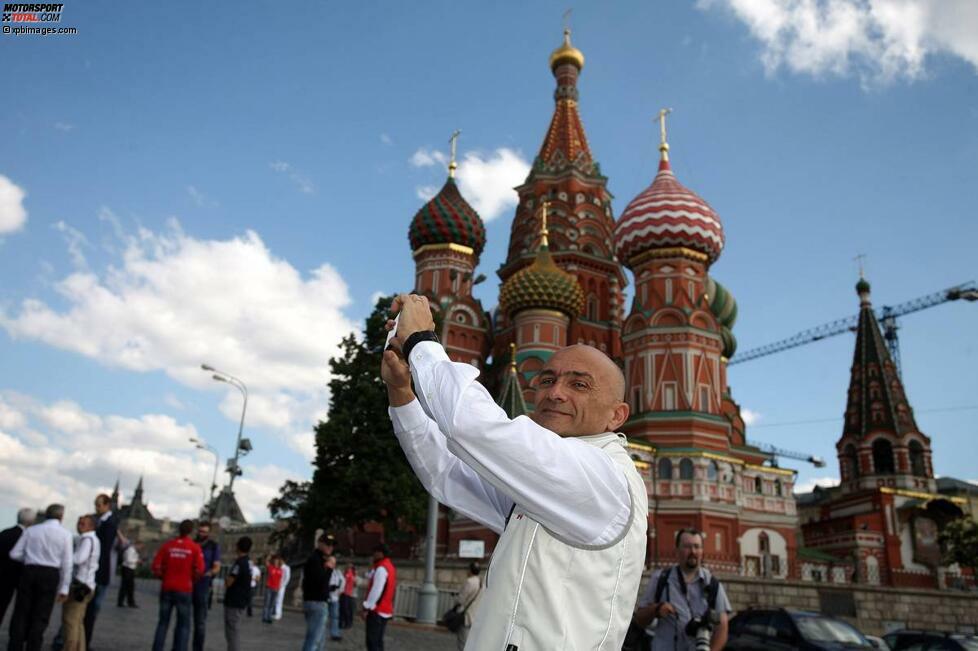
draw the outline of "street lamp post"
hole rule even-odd
[[[227,491],[231,493],[233,489],[234,478],[242,473],[238,463],[239,456],[242,450],[246,452],[251,450],[250,442],[242,439],[243,429],[248,399],[248,393],[247,388],[243,381],[236,377],[227,373],[220,371],[206,364],[202,364],[201,369],[205,371],[212,372],[212,376],[214,380],[230,384],[241,391],[244,399],[238,434],[233,458],[228,462],[228,470],[230,477]]]
[[[185,477],[183,480],[187,485],[194,487],[199,487],[201,490],[201,498],[203,502],[206,498],[206,493],[205,491],[206,487],[202,484]]]
[[[195,444],[195,448],[209,452],[214,455],[214,468],[212,480],[210,487],[208,506],[208,515],[210,515],[210,511],[214,501],[214,492],[217,487],[216,481],[219,465],[219,454],[214,447],[199,439],[191,437],[190,442]]]

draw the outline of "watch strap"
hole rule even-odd
[[[405,342],[402,348],[402,352],[405,360],[409,361],[411,352],[417,344],[423,341],[432,341],[438,343],[439,339],[434,331],[417,331],[410,335]]]

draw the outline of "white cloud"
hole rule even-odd
[[[53,224],[53,228],[61,234],[66,244],[68,251],[73,263],[76,268],[82,269],[87,267],[87,260],[82,249],[91,246],[84,234],[67,224],[62,220]]]
[[[216,206],[218,203],[212,200],[195,186],[189,184],[186,188],[188,194],[196,205],[200,207],[207,206]]]
[[[15,310],[0,308],[0,326],[13,338],[33,340],[89,357],[104,365],[139,372],[161,371],[182,384],[201,389],[227,391],[221,409],[233,423],[240,417],[241,396],[234,388],[216,382],[198,367],[206,362],[243,379],[250,392],[246,427],[266,427],[290,443],[295,432],[310,431],[327,407],[328,360],[339,353],[339,339],[359,327],[341,312],[351,302],[345,281],[328,263],[304,275],[268,250],[254,231],[229,240],[198,240],[184,234],[175,220],[165,233],[143,229],[123,242],[117,264],[100,273],[88,270],[76,271],[53,285],[66,307],[60,309],[36,298],[28,298]]]
[[[22,202],[27,193],[7,177],[0,173],[0,235],[15,232],[22,228],[26,222],[28,214]]]
[[[378,291],[372,293],[369,300],[369,304],[372,310],[375,305],[376,305],[378,300],[383,297],[390,295],[390,292]]]
[[[289,179],[293,182],[299,191],[306,194],[312,194],[316,192],[316,187],[308,176],[298,170],[288,162],[282,161],[275,161],[270,164],[271,169],[278,173],[287,175]]]
[[[75,128],[72,124],[60,121],[54,122],[54,128],[58,130],[66,133],[71,131]]]
[[[415,190],[417,198],[423,201],[427,202],[437,194],[439,188],[432,185],[424,185],[416,188]]]
[[[794,72],[814,75],[859,76],[865,84],[886,83],[898,78],[915,79],[925,74],[925,61],[934,55],[945,54],[963,59],[978,70],[978,4],[972,0],[698,0],[697,6],[704,11],[720,5],[727,8],[748,27],[753,37],[760,41],[763,47],[761,59],[769,75],[784,67]]]
[[[383,144],[388,145],[393,145],[393,141],[391,137],[386,133],[381,133],[380,136],[380,140]]]
[[[460,163],[457,176],[461,192],[486,222],[490,221],[501,215],[506,209],[515,207],[519,197],[513,188],[523,183],[529,173],[530,165],[518,152],[505,147],[496,149],[491,155],[484,156],[478,152],[467,152]]]
[[[25,506],[42,508],[50,502],[63,502],[72,516],[87,512],[95,495],[100,492],[109,492],[117,476],[128,496],[140,476],[144,477],[145,496],[155,516],[176,519],[195,516],[201,505],[200,490],[183,482],[184,476],[205,485],[210,485],[213,469],[211,457],[196,454],[186,439],[199,435],[193,425],[179,423],[169,416],[151,413],[137,418],[89,413],[76,403],[65,401],[47,404],[19,393],[0,391],[0,506],[12,510]],[[247,518],[252,521],[268,519],[267,504],[290,473],[274,465],[246,466],[244,476],[236,482],[236,495]]]
[[[762,417],[762,414],[756,411],[742,407],[741,412],[741,416],[746,426],[750,426],[760,421]]]
[[[816,486],[826,488],[838,486],[841,481],[836,477],[818,477],[803,481],[794,485],[793,492],[797,494],[812,492]]]
[[[440,151],[421,147],[410,157],[409,162],[413,167],[428,167],[438,165],[446,166],[448,162],[448,156]]]

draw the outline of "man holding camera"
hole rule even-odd
[[[726,643],[728,632],[728,615],[732,609],[722,585],[702,564],[704,537],[700,530],[685,528],[676,533],[677,565],[658,570],[652,576],[634,614],[634,622],[640,626],[654,628],[653,651],[721,651]]]
[[[645,553],[648,506],[646,488],[627,450],[624,436],[616,433],[628,416],[622,371],[601,350],[580,344],[553,353],[534,378],[536,408],[532,417],[509,418],[478,381],[479,369],[451,361],[435,335],[430,305],[424,296],[402,294],[391,307],[399,315],[391,349],[384,353],[381,375],[387,387],[394,432],[418,478],[439,501],[501,534],[465,649],[469,651],[498,650],[581,649],[605,651],[621,648],[638,588]]]

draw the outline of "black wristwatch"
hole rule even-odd
[[[410,354],[414,347],[419,343],[423,341],[431,341],[439,343],[439,339],[434,331],[417,331],[410,335],[405,342],[402,348],[402,353],[405,360],[409,362]]]

